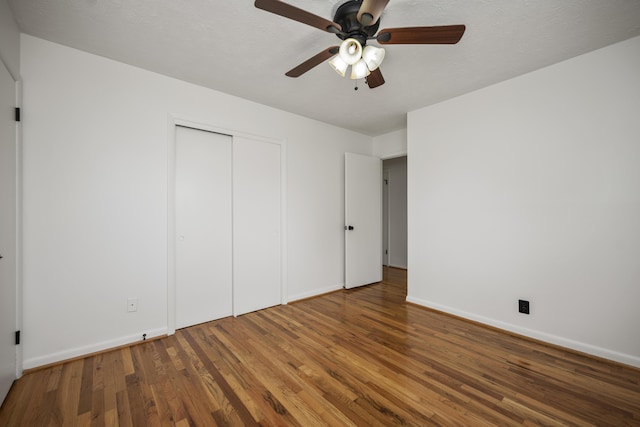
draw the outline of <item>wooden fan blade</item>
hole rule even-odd
[[[367,84],[371,90],[372,89],[375,88],[384,84],[386,82],[385,81],[380,70],[380,68],[377,68],[373,71],[372,71],[370,75],[366,77]]]
[[[376,23],[380,17],[389,0],[363,0],[362,4],[358,12],[357,17],[358,21],[364,26],[368,26],[372,25]]]
[[[456,44],[461,38],[465,31],[465,25],[452,25],[448,26],[415,27],[391,28],[381,30],[377,37],[377,41],[382,44]]]
[[[340,25],[304,10],[278,0],[256,0],[254,4],[257,8],[300,22],[312,26],[321,30],[333,33],[340,32],[342,29]]]
[[[289,77],[298,77],[328,59],[337,54],[339,50],[339,46],[333,46],[323,51],[304,62],[286,73],[284,74]]]

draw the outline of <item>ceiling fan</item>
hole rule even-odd
[[[385,53],[384,49],[366,45],[368,40],[374,40],[383,45],[390,44],[456,44],[465,32],[465,25],[386,28],[378,31],[381,15],[389,0],[347,0],[337,8],[332,22],[331,21],[279,0],[255,0],[255,6],[260,9],[303,23],[333,34],[343,41],[340,45],[327,48],[284,74],[290,77],[298,77],[323,62],[331,58],[329,63],[340,75],[345,76],[347,68],[351,66],[351,79],[366,78],[366,82],[371,89],[386,83],[379,68]]]

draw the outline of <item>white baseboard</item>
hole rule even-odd
[[[341,284],[339,285],[333,286],[299,294],[293,295],[289,295],[288,302],[293,302],[295,301],[309,298],[328,293],[343,289],[345,284]]]
[[[621,353],[607,349],[576,341],[563,337],[525,328],[504,322],[438,304],[433,302],[407,296],[406,301],[422,306],[450,314],[524,336],[548,343],[617,362],[640,368],[640,357],[628,354]]]
[[[399,265],[393,264],[389,264],[388,267],[402,269],[406,270],[408,269],[406,265]]]
[[[121,346],[138,342],[142,340],[141,334],[135,334],[115,339],[92,344],[58,352],[47,355],[23,360],[23,370],[31,369],[75,358],[80,357],[107,350]],[[149,331],[145,331],[147,340],[148,339],[168,334],[167,333],[167,328],[163,328]]]

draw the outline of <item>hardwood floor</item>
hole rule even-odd
[[[640,370],[579,355],[512,336],[404,302],[406,294],[406,276],[403,270],[386,269],[384,283],[334,293],[233,318],[227,318],[180,330],[172,336],[31,372],[15,383],[0,411],[0,426],[120,425],[125,426],[211,426],[215,425],[314,426],[439,425],[446,426],[575,425],[619,426],[640,425]]]

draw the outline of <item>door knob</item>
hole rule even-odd
[[[350,225],[349,226],[345,226],[345,230],[350,230],[348,231],[354,230],[354,227]]]

